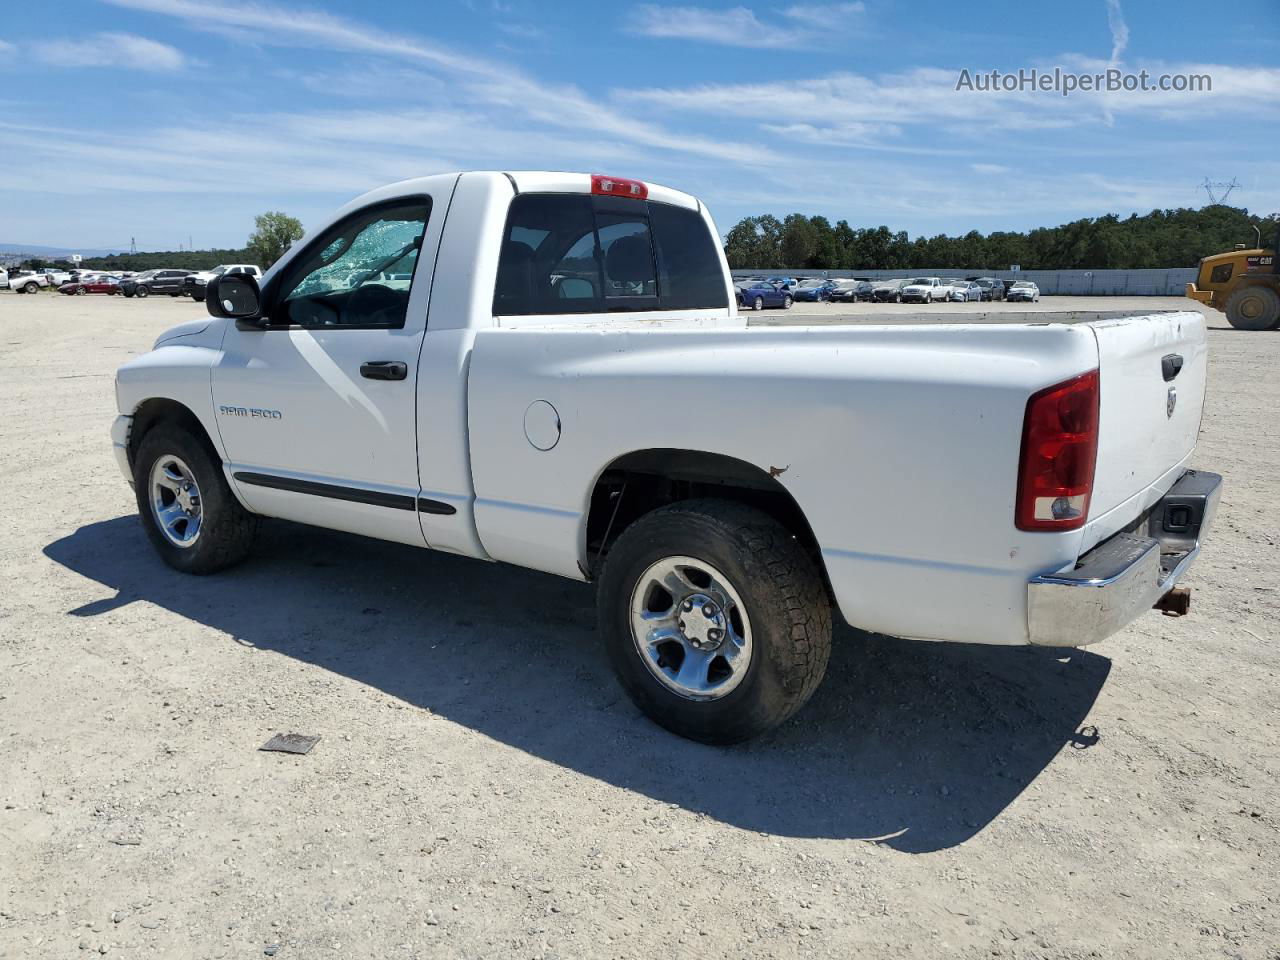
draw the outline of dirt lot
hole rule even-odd
[[[162,566],[145,540],[110,452],[113,368],[172,323],[204,312],[189,300],[0,295],[0,443],[0,957],[118,957],[655,957],[1280,958],[1280,705],[1276,563],[1280,453],[1280,335],[1233,333],[1214,315],[1209,399],[1198,462],[1228,479],[1215,534],[1187,583],[1196,589],[1191,617],[1148,616],[1098,648],[1077,652],[926,645],[841,630],[827,682],[798,718],[772,736],[739,749],[712,749],[675,739],[648,723],[620,694],[594,641],[591,588],[551,577],[284,524],[269,524],[257,559],[217,578],[187,578]],[[1185,300],[1045,300],[1039,309],[1185,308]],[[324,737],[304,758],[256,749],[279,730]],[[939,304],[938,315],[989,307]]]

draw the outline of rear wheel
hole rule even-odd
[[[831,648],[831,608],[819,571],[795,538],[771,516],[741,504],[719,500],[692,500],[657,509],[629,526],[612,546],[598,585],[599,621],[607,651],[620,682],[635,704],[655,722],[680,735],[709,744],[745,741],[782,723],[800,709],[813,693],[825,672]]]
[[[1225,312],[1230,325],[1238,330],[1259,331],[1270,329],[1280,324],[1280,295],[1271,287],[1255,284],[1236,289],[1228,298],[1225,305]]]
[[[198,302],[202,302],[206,299],[203,293],[194,293],[190,295],[194,301]]]
[[[28,282],[23,287],[24,292],[30,294],[38,293],[39,287],[37,283],[33,282]]]
[[[221,466],[202,441],[174,422],[155,426],[142,440],[134,466],[134,484],[140,519],[151,542],[167,564],[185,573],[210,574],[239,562],[250,552],[258,529],[258,518],[244,509],[232,494]]]
[[[140,298],[145,298],[149,296],[150,291],[146,285],[138,285],[135,289],[135,295]]]

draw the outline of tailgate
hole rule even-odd
[[[1094,322],[1089,324],[1097,336],[1101,388],[1098,456],[1088,524],[1082,551],[1123,528],[1163,495],[1177,478],[1197,443],[1206,383],[1207,349],[1205,320],[1200,312],[1177,312]]]

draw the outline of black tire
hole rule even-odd
[[[623,688],[638,708],[661,726],[679,735],[705,743],[726,744],[743,741],[772,729],[790,718],[808,701],[824,675],[831,649],[832,623],[830,602],[818,569],[796,539],[776,520],[756,509],[730,501],[705,499],[680,502],[651,512],[628,527],[611,547],[600,580],[597,598],[600,629],[611,663]],[[631,634],[631,597],[641,576],[654,563],[670,556],[686,556],[705,561],[721,571],[738,592],[749,619],[753,652],[741,683],[717,700],[689,700],[660,683],[643,661]]]
[[[87,289],[83,286],[79,286],[74,293],[77,295],[87,295]]]
[[[38,284],[34,282],[28,282],[23,287],[23,291],[28,294],[38,293],[40,288]]]
[[[792,297],[789,295],[784,298],[783,305],[784,309],[790,309],[793,305],[794,301]]]
[[[140,298],[145,298],[149,296],[150,292],[146,285],[139,285],[135,287],[134,294]]]
[[[140,519],[148,537],[164,561],[173,568],[186,573],[203,575],[216,572],[240,562],[251,552],[259,526],[259,518],[243,508],[230,489],[220,464],[201,439],[177,423],[161,423],[148,432],[141,442],[134,466],[134,484]],[[168,456],[177,456],[190,468],[200,492],[201,528],[193,544],[186,548],[173,545],[161,530],[151,507],[149,489],[150,474],[157,461]]]
[[[198,294],[194,293],[191,296],[194,302],[204,302],[206,296],[202,293]]]
[[[757,311],[762,310],[764,306],[764,302],[762,297],[756,296],[753,301],[753,309]]]
[[[1225,304],[1225,312],[1230,325],[1237,329],[1249,331],[1261,331],[1270,329],[1280,324],[1280,296],[1275,289],[1259,284],[1252,284],[1237,289],[1231,293]]]

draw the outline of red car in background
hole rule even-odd
[[[100,294],[114,295],[120,292],[119,279],[109,276],[102,276],[89,280],[82,280],[61,285],[58,289],[60,293],[71,295],[80,295],[93,293]]]

